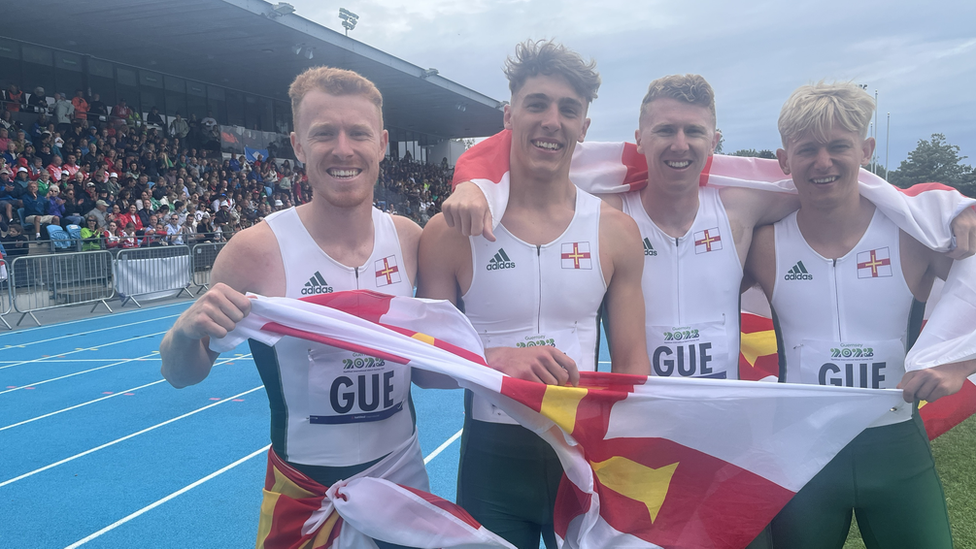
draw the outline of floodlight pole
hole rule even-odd
[[[885,174],[886,181],[888,177],[888,169],[890,142],[890,112],[888,112],[887,115],[886,141],[886,151]]]
[[[877,142],[878,118],[878,111],[877,107],[878,101],[878,91],[876,88],[875,93],[875,111],[874,134],[875,142]],[[877,171],[877,155],[875,152],[874,157],[874,169],[872,170],[876,175]]]

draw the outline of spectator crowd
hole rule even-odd
[[[312,193],[302,167],[287,160],[257,158],[250,162],[242,155],[220,153],[217,121],[210,115],[198,121],[194,114],[185,120],[179,113],[168,123],[154,106],[144,119],[122,99],[109,109],[95,92],[89,98],[79,89],[71,100],[59,92],[49,98],[40,86],[30,94],[11,84],[0,98],[0,236],[9,256],[26,252],[28,240],[47,240],[52,230],[67,229],[70,237],[84,239],[83,250],[109,249],[227,241],[235,232],[259,222],[270,213],[309,201]],[[375,205],[385,211],[407,216],[422,224],[435,214],[450,191],[451,172],[445,159],[439,166],[414,162],[408,153],[404,159],[384,159],[377,184]]]

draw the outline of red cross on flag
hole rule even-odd
[[[867,278],[888,277],[892,277],[892,272],[889,247],[881,248],[857,253],[857,272],[858,278]]]
[[[561,267],[564,269],[583,269],[588,270],[592,269],[592,261],[589,242],[574,242],[570,243],[561,243]]]
[[[703,231],[694,232],[695,250],[696,254],[698,254],[721,250],[722,246],[721,236],[718,227],[714,227]]]
[[[380,260],[375,261],[374,265],[377,287],[379,287],[400,282],[401,280],[395,256],[391,255]]]

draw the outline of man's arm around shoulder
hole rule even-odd
[[[646,345],[645,316],[645,299],[642,292],[642,278],[644,263],[643,247],[637,225],[631,218],[605,203],[601,208],[600,235],[601,257],[609,257],[612,263],[612,271],[609,278],[605,301],[607,313],[606,325],[612,355],[612,372],[619,373],[650,375],[650,366]]]
[[[268,252],[278,248],[268,224],[261,223],[240,233],[222,249],[215,261],[211,276],[213,286],[180,316],[165,336],[160,346],[160,353],[162,361],[161,374],[175,387],[180,388],[198,383],[207,377],[218,354],[209,349],[210,337],[225,337],[250,311],[250,302],[243,294],[248,291],[267,292],[270,287],[269,280],[278,280],[283,286],[283,270],[276,254]],[[274,260],[278,261],[276,270]]]

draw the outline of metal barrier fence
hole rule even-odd
[[[191,254],[192,258],[191,272],[192,284],[198,287],[196,293],[198,295],[209,288],[212,267],[217,256],[226,243],[203,243],[193,245]]]
[[[141,308],[141,304],[134,298],[146,296],[150,299],[162,297],[177,296],[185,292],[191,297],[191,263],[190,248],[184,245],[125,249],[119,251],[112,266],[115,280],[115,288],[122,300],[121,307],[130,300]]]
[[[112,312],[106,300],[115,296],[113,284],[112,256],[107,250],[55,255],[33,255],[18,257],[10,265],[9,290],[13,307],[21,314],[18,325],[29,315],[39,326],[40,324],[33,312],[71,304],[93,303],[92,312],[101,304]]]
[[[21,314],[17,326],[29,315],[36,324],[41,325],[33,312],[71,305],[93,303],[92,312],[100,305],[113,312],[107,301],[118,295],[124,305],[130,300],[141,308],[137,298],[141,300],[181,295],[184,291],[193,298],[191,287],[195,287],[197,295],[209,289],[211,270],[217,255],[226,243],[200,243],[190,248],[186,246],[170,246],[78,252],[59,249],[58,253],[36,254],[48,248],[45,241],[29,254],[7,261],[0,259],[0,325],[13,329],[5,317],[15,311]]]
[[[0,257],[0,321],[8,330],[13,329],[3,317],[12,311],[13,303],[13,292],[10,278],[11,274],[5,260]]]

